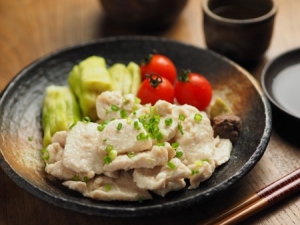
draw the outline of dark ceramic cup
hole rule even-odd
[[[267,50],[270,44],[273,32],[273,27],[275,18],[277,11],[277,3],[273,0],[202,0],[203,22],[203,27],[206,44],[208,48],[229,58],[237,62],[248,62],[256,61],[262,58]]]

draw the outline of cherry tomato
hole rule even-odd
[[[205,110],[205,108],[209,105],[212,98],[212,89],[211,85],[207,79],[201,75],[196,73],[192,73],[189,71],[182,71],[182,72],[178,78],[174,85],[175,98],[179,104],[188,104],[193,106],[200,110]]]
[[[165,78],[155,74],[151,74],[146,76],[146,78],[142,83],[137,94],[137,97],[141,99],[141,103],[144,104],[151,103],[153,106],[159,99],[164,100],[173,103],[174,99],[174,89],[172,84]]]
[[[140,64],[140,68],[142,79],[143,81],[146,77],[144,75],[154,73],[159,75],[167,79],[168,79],[173,85],[177,77],[177,71],[175,66],[173,62],[167,57],[163,55],[159,54],[151,54],[147,56],[147,58]]]

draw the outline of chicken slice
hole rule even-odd
[[[211,175],[215,168],[214,154],[215,150],[215,146],[213,134],[213,130],[211,126],[210,121],[206,113],[198,110],[195,107],[187,105],[182,105],[180,106],[176,106],[173,111],[173,116],[174,120],[178,119],[177,120],[180,125],[180,129],[178,129],[175,139],[179,144],[179,148],[183,153],[182,158],[182,162],[187,166],[193,168],[195,161],[206,161],[207,163],[205,167],[211,167],[204,170],[199,170],[199,174],[196,176],[191,176],[191,184],[193,188],[200,184],[199,182],[205,179],[200,179],[202,171],[204,173],[203,176],[207,179],[207,174]],[[202,118],[200,122],[194,121],[195,114],[201,114]],[[210,173],[205,173],[208,169]],[[178,118],[181,117],[181,119]]]
[[[136,168],[153,168],[157,166],[167,165],[166,164],[170,158],[174,157],[175,153],[174,149],[171,147],[169,143],[165,143],[165,145],[164,146],[160,146],[154,145],[151,150],[136,153],[134,152],[129,153],[129,155],[120,155],[118,156],[109,164],[104,165],[103,170],[106,171],[110,171],[125,170],[125,171]]]
[[[105,154],[99,151],[99,146],[102,141],[101,132],[97,130],[98,124],[90,122],[89,123],[77,122],[77,124],[70,130],[66,140],[66,144],[64,149],[62,162],[65,167],[73,171],[78,174],[87,174],[91,172],[97,174],[101,174],[103,171],[104,160]]]
[[[100,94],[97,98],[96,103],[97,116],[99,117],[101,121],[123,118],[121,114],[122,109],[128,115],[132,112],[142,106],[140,104],[135,101],[136,97],[132,94],[127,94],[123,96],[120,91],[105,91]]]
[[[86,183],[85,182],[67,181],[63,182],[63,186],[64,185],[73,190],[81,192],[84,196],[89,197],[95,199],[106,201],[120,200],[125,201],[137,201],[149,199],[153,199],[149,192],[145,189],[141,189],[137,187],[132,178],[131,174],[128,172],[120,171],[118,178],[111,178],[101,175],[91,180]]]
[[[167,182],[165,187],[160,189],[152,190],[153,193],[154,191],[154,193],[163,197],[165,197],[166,194],[172,191],[177,191],[183,189],[186,185],[186,181],[185,183],[184,179],[180,179],[176,181],[173,181]]]
[[[62,163],[62,161],[57,161],[57,162],[49,164],[46,165],[45,169],[46,173],[50,174],[55,177],[61,180],[68,180],[73,179],[76,174],[75,172],[71,170],[66,168]]]
[[[176,182],[181,179],[188,178],[190,174],[190,169],[188,169],[178,158],[174,158],[169,161],[172,165],[171,167],[167,164],[163,166],[156,167],[152,169],[147,169],[143,168],[135,169],[133,173],[133,179],[139,188],[144,189],[153,190],[164,189],[164,193],[166,194],[168,189],[169,191],[173,190],[171,188],[167,186],[169,182]]]
[[[196,161],[195,163],[188,166],[188,167],[191,171],[190,180],[190,185],[189,189],[193,189],[197,188],[200,184],[202,182],[210,178],[213,172],[214,172],[214,168],[211,164],[206,161]]]
[[[214,158],[216,166],[219,166],[223,164],[229,160],[232,149],[232,142],[228,139],[221,139],[218,135],[215,139],[215,145],[216,147],[213,158]]]
[[[138,137],[141,133],[146,135],[147,133],[142,124],[136,119],[129,123],[126,119],[115,119],[110,122],[106,125],[104,129],[101,133],[102,141],[100,148],[100,152],[105,152],[108,145],[112,145],[114,150],[116,150],[119,154],[133,152],[131,151],[138,152],[143,151],[152,147],[152,142],[150,138],[147,138],[138,140]],[[136,129],[134,125],[135,121],[139,129]],[[119,130],[118,126],[121,127]]]

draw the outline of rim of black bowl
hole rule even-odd
[[[270,88],[268,87],[272,85],[267,85],[267,81],[273,82],[272,81],[279,73],[281,71],[289,66],[293,65],[298,64],[300,65],[300,48],[295,48],[297,49],[288,50],[281,54],[280,54],[268,62],[264,67],[262,71],[261,78],[261,85],[264,92],[269,101],[276,107],[283,112],[293,118],[300,121],[300,116],[295,115],[293,112],[289,111],[280,104],[276,99],[272,97]]]
[[[212,188],[207,190],[196,196],[191,196],[172,203],[164,203],[164,205],[142,206],[144,205],[124,207],[109,206],[101,207],[91,206],[82,202],[78,202],[52,195],[42,190],[25,180],[15,171],[10,166],[5,160],[0,150],[0,165],[6,174],[21,188],[36,197],[48,203],[58,207],[91,215],[95,215],[113,217],[133,217],[148,216],[173,212],[196,204],[208,199],[214,195],[222,192],[232,187],[246,175],[247,175],[263,155],[267,147],[271,135],[272,125],[272,121],[271,108],[267,99],[256,81],[251,74],[234,62],[228,59],[223,56],[208,49],[204,49],[209,53],[228,62],[244,73],[255,87],[261,98],[266,113],[265,120],[266,118],[264,131],[256,150],[247,162],[243,166],[240,170],[235,173],[231,178],[219,184]],[[45,60],[58,54],[86,46],[99,43],[121,41],[131,41],[135,40],[140,41],[169,42],[191,48],[205,50],[199,47],[178,41],[162,37],[146,36],[117,36],[97,39],[79,44],[65,47],[39,58],[20,71],[10,82],[5,88],[0,97],[0,106],[8,91],[12,88],[14,83],[28,70]]]

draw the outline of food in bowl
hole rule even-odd
[[[46,93],[57,92],[70,88],[74,94],[75,98],[71,98],[66,95],[59,95],[59,99],[67,97],[72,110],[73,120],[69,119],[69,126],[62,129],[56,125],[61,124],[52,122],[56,119],[62,119],[61,115],[70,115],[69,107],[58,107],[53,99],[53,95],[46,95],[44,99],[43,112],[43,120],[44,140],[47,129],[51,131],[44,143],[45,147],[42,151],[42,157],[46,163],[45,172],[61,180],[63,185],[82,194],[87,197],[107,201],[117,200],[130,201],[138,201],[151,199],[153,193],[164,197],[167,193],[185,188],[188,184],[189,189],[199,188],[200,183],[210,178],[216,168],[229,160],[233,142],[228,138],[223,138],[216,134],[212,126],[209,114],[187,104],[179,105],[162,100],[158,100],[155,104],[141,104],[135,94],[138,89],[130,89],[125,93],[123,86],[116,86],[109,82],[110,72],[106,68],[104,59],[93,56],[74,66],[69,77],[69,87],[57,87],[49,86]],[[82,121],[77,118],[80,112],[84,113]],[[136,85],[133,78],[129,86]]]

